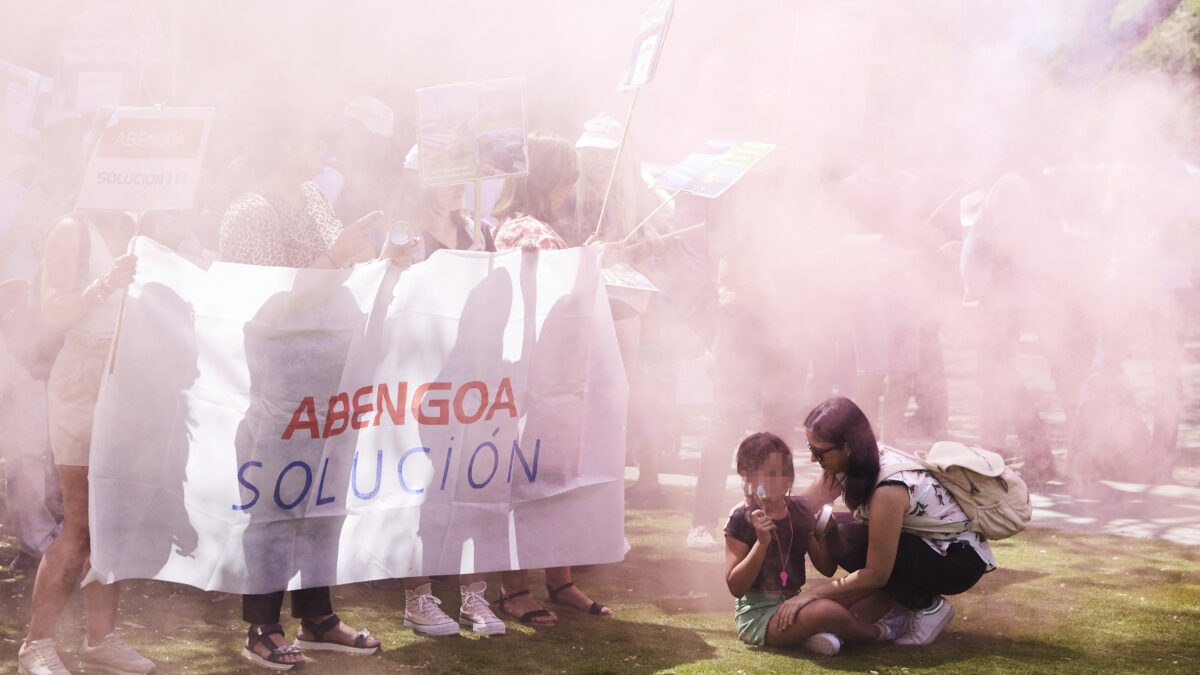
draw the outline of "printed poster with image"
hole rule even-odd
[[[524,103],[524,81],[518,77],[488,81],[445,85],[418,90],[419,142],[419,161],[422,180],[427,185],[443,185],[524,174],[528,173]]]
[[[678,190],[706,198],[717,198],[744,176],[746,172],[775,148],[774,144],[749,141],[737,142],[726,140],[714,139],[706,142],[698,151],[688,155],[684,160],[669,169],[654,183],[654,187],[670,190]]]
[[[92,151],[75,208],[144,212],[158,210],[182,210],[191,208],[199,180],[214,108],[120,108],[115,112]]]
[[[640,88],[650,82],[656,70],[669,24],[673,14],[673,0],[653,0],[642,15],[639,23],[638,36],[617,88],[622,91]]]
[[[146,0],[127,0],[70,17],[70,23],[76,37],[82,39],[102,39],[125,40],[137,43],[140,59],[145,63],[160,63],[169,60],[171,52],[170,46],[156,19],[152,8]]]
[[[13,134],[36,142],[39,137],[39,126],[37,122],[38,106],[43,105],[45,96],[52,88],[54,80],[44,75],[8,62],[0,61],[0,75],[3,79],[0,89],[0,103],[7,123]]]
[[[90,39],[85,40],[64,40],[60,42],[54,106],[59,116],[71,116],[64,113],[90,114],[103,107],[137,104],[141,67],[141,42],[128,40]]]

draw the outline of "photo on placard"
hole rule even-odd
[[[618,89],[623,90],[637,89],[649,83],[653,77],[659,60],[666,33],[673,13],[673,0],[653,0],[640,18],[637,38],[619,83]]]
[[[444,185],[528,173],[525,139],[523,79],[511,78],[479,83],[462,83],[426,88],[418,91],[420,167],[423,182],[427,185]]]

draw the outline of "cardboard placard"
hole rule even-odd
[[[75,208],[144,212],[158,210],[181,210],[191,208],[199,180],[213,113],[213,108],[122,108],[117,110],[94,146]]]
[[[38,140],[38,126],[35,122],[35,114],[42,97],[43,90],[52,86],[51,78],[31,70],[6,62],[0,61],[0,75],[3,79],[0,91],[0,100],[3,104],[4,117],[13,134],[34,141]]]
[[[655,182],[654,187],[671,190],[678,190],[702,197],[715,198],[722,194],[744,176],[746,172],[775,148],[774,144],[749,141],[736,142],[727,140],[714,139],[706,142],[700,150],[689,155],[682,161],[667,171]]]
[[[673,0],[653,0],[640,18],[638,35],[618,87],[622,91],[640,88],[650,82],[656,70],[669,24],[673,14]]]
[[[139,55],[142,61],[147,64],[166,62],[170,57],[170,46],[154,15],[153,9],[147,0],[127,0],[70,17],[70,22],[76,37],[82,39],[107,39],[135,41],[138,45]]]
[[[431,186],[527,174],[528,168],[525,121],[524,82],[519,77],[487,81],[437,86],[418,90],[419,142],[419,164],[423,183]]]
[[[58,70],[56,78],[54,105],[59,117],[75,115],[88,115],[105,106],[133,105],[138,103],[138,97],[141,63],[139,42],[128,40],[90,40],[64,40],[60,42]]]

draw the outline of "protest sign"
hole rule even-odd
[[[3,97],[3,107],[5,118],[13,134],[34,141],[38,140],[39,131],[35,116],[39,103],[44,105],[43,92],[52,85],[52,80],[46,76],[10,63],[0,61],[0,72],[3,76],[3,88],[0,93]]]
[[[155,210],[181,210],[191,208],[198,183],[213,112],[212,108],[119,108],[114,114],[96,143],[86,169],[75,208],[118,210],[142,213]]]
[[[619,90],[637,89],[649,83],[653,77],[661,54],[662,48],[673,12],[673,0],[653,0],[640,18],[638,35],[619,84]]]
[[[76,37],[82,39],[110,39],[131,41],[137,44],[138,54],[143,63],[160,63],[170,58],[170,46],[156,19],[152,8],[146,0],[126,0],[70,17],[70,22]]]
[[[624,302],[640,313],[645,312],[650,298],[661,290],[646,277],[631,266],[625,263],[615,263],[606,267],[602,271],[602,276],[608,295],[612,299]]]
[[[438,86],[418,90],[419,142],[419,161],[422,179],[426,185],[442,185],[524,174],[528,172],[525,123],[523,80],[515,78]]]
[[[84,40],[64,40],[59,43],[59,57],[54,100],[54,107],[58,117],[77,115],[88,115],[103,107],[138,104],[141,69],[141,43],[130,40],[88,39]]]
[[[146,238],[135,239],[138,269],[126,309],[121,368],[103,380],[96,412],[90,469],[91,562],[99,579],[154,578],[233,593],[254,593],[377,579],[610,562],[623,558],[623,468],[627,387],[595,248],[494,254],[444,250],[402,272],[385,261],[345,270],[302,270],[217,263],[200,268]]]
[[[678,190],[702,197],[713,198],[718,197],[744,176],[747,171],[776,147],[772,144],[759,142],[737,142],[715,139],[709,141],[698,151],[689,155],[682,161],[667,171],[654,183],[654,187],[673,190]]]

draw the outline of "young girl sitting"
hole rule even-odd
[[[735,618],[739,637],[748,644],[778,646],[800,645],[815,653],[829,655],[837,654],[844,642],[865,642],[891,637],[884,626],[858,621],[842,604],[829,600],[818,600],[806,603],[796,613],[778,611],[788,600],[797,596],[805,580],[805,554],[809,555],[818,571],[829,577],[838,569],[823,545],[814,528],[814,518],[804,498],[790,496],[794,478],[793,455],[782,439],[770,433],[758,432],[741,441],[737,453],[737,470],[743,481],[746,501],[732,513],[725,530],[727,588],[737,600]]]

